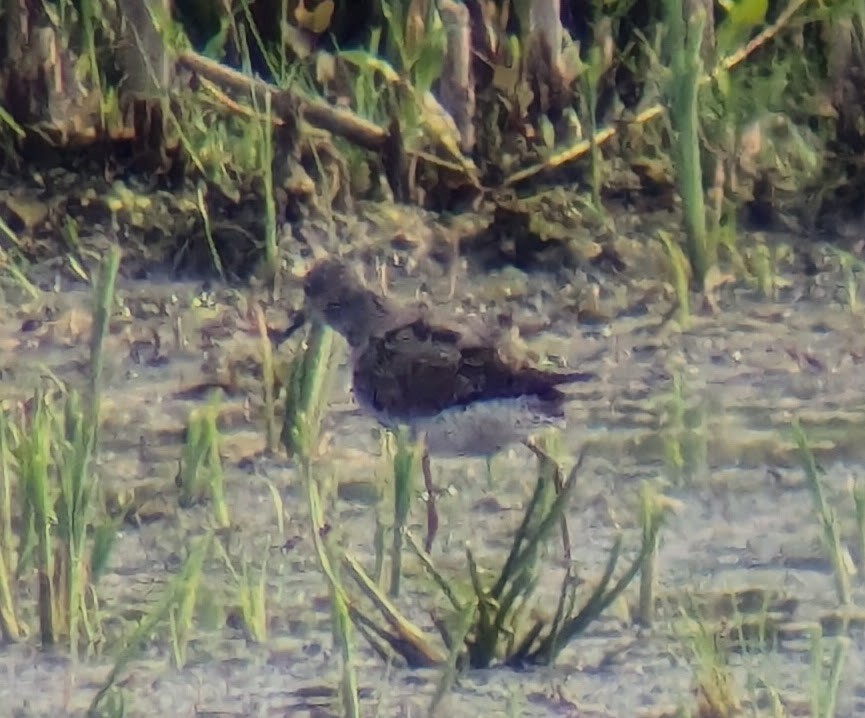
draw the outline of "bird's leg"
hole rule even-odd
[[[429,451],[424,436],[423,443],[423,452],[421,462],[425,488],[427,495],[427,534],[424,546],[426,552],[429,553],[438,530],[439,522],[436,505],[436,489],[433,483],[431,472]]]
[[[487,484],[487,489],[492,489],[493,485],[493,475],[492,466],[493,456],[489,455],[485,457],[486,474]]]

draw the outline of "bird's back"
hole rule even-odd
[[[432,416],[446,409],[463,406],[479,401],[512,398],[529,395],[538,397],[551,415],[560,413],[564,395],[556,387],[564,383],[589,380],[591,375],[573,372],[561,373],[547,372],[504,357],[496,345],[465,336],[461,331],[431,323],[422,317],[372,336],[355,355],[354,390],[360,402],[379,414],[385,413],[402,420]]]

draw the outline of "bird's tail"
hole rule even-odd
[[[588,382],[599,378],[596,374],[589,372],[573,372],[556,373],[555,377],[557,385],[565,384]]]

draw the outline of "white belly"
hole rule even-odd
[[[564,424],[564,418],[548,416],[537,397],[522,397],[515,399],[500,399],[475,402],[467,406],[446,410],[432,417],[412,420],[409,425],[416,431],[425,433],[427,448],[431,454],[450,456],[490,456],[513,444],[523,441],[533,434],[547,427]],[[399,422],[385,421],[378,417],[383,424],[392,426]]]

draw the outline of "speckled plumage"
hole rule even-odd
[[[491,339],[468,327],[434,319],[425,307],[402,307],[366,288],[356,274],[338,260],[328,259],[317,263],[306,277],[305,291],[308,308],[345,337],[352,349],[354,395],[360,405],[388,427],[403,423],[426,433],[429,447],[433,452],[490,454],[563,417],[564,395],[557,387],[563,384],[590,380],[594,375],[578,372],[548,372],[509,356]]]

